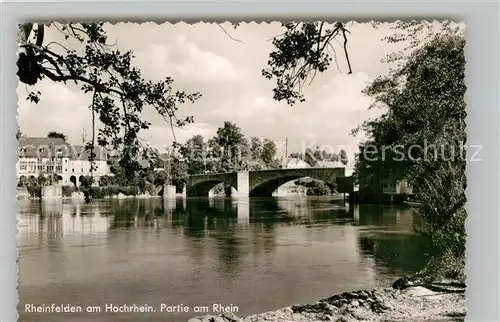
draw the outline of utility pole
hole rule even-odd
[[[167,178],[166,179],[166,183],[169,187],[171,184],[171,170],[170,165],[171,153],[169,148],[167,151],[167,158],[166,162],[167,164],[165,168]]]
[[[286,136],[285,145],[285,158],[288,158],[288,154],[287,150],[288,144],[288,139]]]

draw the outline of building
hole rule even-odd
[[[288,159],[285,165],[285,168],[310,168],[311,166],[306,162],[300,159],[296,158],[291,158],[289,159]]]
[[[336,168],[341,167],[345,168],[346,167],[342,162],[338,161],[318,161],[312,166],[315,168]]]
[[[17,179],[33,177],[38,177],[40,174],[47,175],[55,174],[62,185],[74,185],[78,186],[83,177],[92,175],[97,183],[100,177],[112,175],[108,163],[107,165],[108,153],[103,147],[95,147],[95,168],[91,173],[91,162],[89,161],[90,151],[86,151],[83,146],[76,146],[72,145],[60,138],[47,138],[25,137],[19,140],[19,157],[16,166],[16,171]]]
[[[383,187],[382,189],[384,194],[394,195],[395,194],[406,194],[413,195],[416,190],[408,181],[404,180],[398,180],[394,183],[395,182],[386,182]]]
[[[345,164],[340,161],[318,161],[314,164],[313,168],[345,168],[345,177],[352,176],[354,171],[353,167],[349,164]]]

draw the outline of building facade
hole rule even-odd
[[[19,139],[19,149],[18,160],[16,166],[16,173],[18,181],[24,178],[37,177],[40,175],[49,176],[54,174],[62,185],[72,185],[79,186],[82,178],[88,176],[94,176],[96,184],[101,176],[112,176],[108,163],[108,154],[106,150],[100,147],[95,148],[95,158],[94,169],[91,169],[91,162],[89,161],[90,151],[86,151],[83,146],[75,146],[70,144],[62,139],[56,138],[39,138],[28,137]]]

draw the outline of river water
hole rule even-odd
[[[362,206],[347,209],[329,197],[294,197],[290,198],[261,198],[241,200],[196,198],[172,200],[153,199],[103,200],[87,204],[77,201],[20,201],[18,219],[19,273],[19,307],[20,321],[185,321],[194,316],[213,314],[213,304],[221,304],[241,316],[272,310],[293,304],[308,303],[342,292],[388,285],[401,275],[420,269],[430,248],[427,240],[412,233],[413,225],[419,225],[418,216],[409,208]],[[105,312],[107,304],[115,309],[123,305],[149,305],[156,311],[151,313],[129,312]],[[81,309],[82,313],[33,312],[38,305],[73,305],[73,310]],[[190,312],[172,313],[173,306],[183,309],[189,308]]]

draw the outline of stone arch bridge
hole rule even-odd
[[[224,173],[219,173],[195,175],[191,175],[188,180],[186,188],[186,192],[187,196],[194,196],[203,197],[208,196],[210,190],[216,185],[220,183],[228,184],[237,190],[237,196],[246,197],[269,197],[280,186],[290,181],[306,177],[322,181],[331,186],[338,186],[338,178],[345,178],[345,168],[339,167],[337,168],[312,168],[286,169],[251,171]]]

